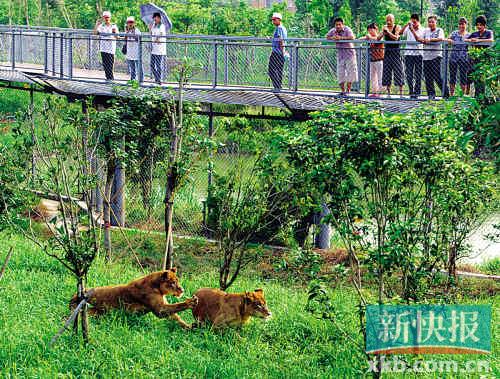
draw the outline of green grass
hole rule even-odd
[[[367,368],[364,355],[330,322],[316,319],[304,311],[307,296],[306,291],[293,277],[264,280],[256,269],[248,269],[230,291],[252,290],[259,287],[263,287],[274,318],[267,322],[255,319],[241,330],[212,331],[209,327],[185,332],[172,321],[158,319],[151,315],[140,317],[117,311],[90,321],[91,343],[86,347],[68,331],[51,350],[47,344],[68,315],[67,303],[74,291],[74,280],[63,267],[17,235],[12,237],[0,233],[0,262],[2,262],[10,246],[14,246],[14,255],[0,284],[0,377],[25,378],[114,378],[118,377],[129,378],[330,378],[337,377],[356,378],[363,377]],[[176,244],[176,260],[181,272],[181,281],[188,297],[199,287],[218,286],[215,260],[210,248],[201,240],[178,240]],[[125,248],[126,240],[114,236],[116,254],[123,254],[123,259],[110,264],[99,256],[91,271],[88,286],[93,286],[124,282],[142,275]],[[356,298],[351,288],[345,287],[334,294],[333,301],[341,317],[340,323],[350,336],[361,343],[356,316]],[[141,257],[160,258],[161,236],[156,239],[139,233],[130,233],[128,237]],[[495,299],[482,296],[477,299],[464,299],[464,302],[491,302]],[[455,356],[447,359],[467,360],[471,356]],[[192,322],[190,312],[183,312],[182,317]],[[498,301],[496,301],[494,320],[498,321]],[[496,355],[489,356],[493,368]],[[497,327],[493,338],[499,341]]]

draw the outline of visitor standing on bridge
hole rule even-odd
[[[336,42],[337,54],[337,74],[341,89],[341,96],[347,95],[351,92],[352,83],[358,81],[358,75],[356,55],[353,43],[349,42]],[[334,20],[334,27],[327,33],[326,38],[330,40],[342,41],[347,40],[354,40],[355,36],[351,29],[347,26],[345,26],[342,18],[339,17]]]
[[[400,45],[395,43],[390,43],[385,45],[385,53],[383,63],[383,68],[382,85],[387,88],[388,97],[391,95],[391,86],[392,82],[400,88],[400,97],[403,93],[404,77],[402,60],[400,52]],[[385,41],[398,42],[400,38],[401,28],[400,26],[395,24],[395,16],[389,13],[386,17],[386,24],[383,28],[382,32],[379,36],[379,39],[384,39]]]
[[[422,37],[423,39],[424,29],[420,24],[418,14],[412,14],[410,17],[410,21],[402,28],[402,35],[406,41],[415,43],[415,44],[407,45],[403,53],[404,54],[405,70],[406,77],[409,89],[410,98],[417,99],[421,93],[421,88],[423,65],[423,55],[422,44],[416,44]]]
[[[443,52],[442,43],[445,39],[444,32],[442,29],[437,27],[437,16],[433,15],[428,17],[428,28],[425,29],[423,37],[418,40],[425,44],[423,55],[423,66],[425,82],[427,93],[430,100],[434,99],[436,95],[435,90],[434,83],[436,83],[440,89],[444,98],[448,97],[448,91],[446,82],[443,83],[443,79],[441,75],[441,65]]]
[[[464,95],[469,95],[470,89],[470,82],[469,78],[470,68],[470,61],[468,56],[467,47],[465,40],[469,37],[469,33],[467,31],[467,21],[464,17],[460,17],[458,24],[458,29],[452,32],[447,40],[452,44],[452,47],[449,62],[449,69],[450,95],[454,96],[457,80],[457,76],[459,76],[460,86]]]
[[[118,28],[116,24],[111,23],[111,13],[108,11],[104,11],[102,15],[103,22],[97,20],[94,30],[94,33],[99,35],[104,34],[105,35],[99,38],[99,46],[103,66],[105,73],[106,80],[113,80],[114,76],[113,72],[116,48],[116,37],[110,35],[118,33]]]
[[[384,43],[370,43],[370,81],[372,94],[368,97],[379,97],[379,94],[383,91],[382,80],[383,67],[384,51]],[[374,23],[370,23],[367,28],[368,33],[365,37],[361,38],[366,40],[373,41],[378,41],[378,26]]]
[[[141,34],[140,30],[136,27],[135,20],[133,16],[127,18],[126,30],[125,45],[125,53],[131,80],[136,80],[136,74],[139,70],[139,43],[138,41]]]
[[[161,14],[157,12],[153,14],[153,23],[149,26],[152,37],[151,69],[154,79],[157,84],[161,84],[162,80],[164,78],[166,66],[166,28],[161,19]]]
[[[285,42],[287,38],[287,30],[282,24],[282,17],[281,13],[273,13],[271,21],[275,27],[274,33],[272,39],[272,51],[269,59],[268,70],[268,74],[275,90],[280,90],[282,87],[282,79],[285,60]]]
[[[487,21],[486,16],[482,15],[476,18],[476,27],[477,31],[470,34],[468,39],[466,39],[467,42],[478,43],[494,42],[493,31],[486,29]],[[474,78],[475,96],[476,97],[484,94],[485,90],[485,83],[479,78]],[[471,75],[477,70],[478,60],[471,60],[472,69],[471,70]],[[483,44],[475,46],[473,47],[482,49],[488,46]]]

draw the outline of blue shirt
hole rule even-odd
[[[479,39],[492,39],[493,37],[493,32],[490,30],[485,29],[485,30],[482,35],[481,35],[479,31],[474,32],[469,35],[469,38],[472,39],[474,38]],[[475,45],[472,47],[479,48],[485,48],[489,46],[484,45]]]
[[[455,42],[452,46],[451,50],[452,48],[450,59],[452,62],[463,61],[468,59],[467,50],[467,46],[463,40],[469,38],[468,32],[462,36],[458,31],[453,31],[449,38]]]
[[[280,25],[276,27],[273,35],[272,44],[272,51],[283,55],[283,51],[281,47],[281,42],[287,39],[287,32],[286,28],[282,25],[280,23]]]

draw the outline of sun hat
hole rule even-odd
[[[104,11],[102,15],[102,17],[111,17],[111,12],[109,11]]]
[[[133,16],[129,16],[126,21],[129,22],[135,22],[135,18]]]
[[[272,19],[276,18],[281,20],[282,18],[282,14],[277,12],[274,12],[272,16]]]

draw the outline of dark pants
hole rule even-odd
[[[114,78],[113,72],[114,62],[114,54],[106,53],[105,52],[101,52],[101,57],[106,79],[109,80],[113,80]]]
[[[392,81],[393,81],[395,85],[400,87],[404,85],[404,81],[403,66],[399,49],[386,49],[383,62],[382,86],[390,86]]]
[[[270,56],[268,68],[268,73],[271,80],[275,89],[281,89],[282,85],[282,80],[284,64],[285,59],[283,55],[273,51]]]
[[[406,76],[410,95],[420,95],[421,93],[422,70],[423,64],[423,59],[421,55],[411,56],[413,55],[405,56],[405,62]]]
[[[127,60],[128,68],[129,68],[130,78],[131,80],[135,80],[136,79],[136,75],[139,68],[139,61],[137,60]]]
[[[151,55],[151,71],[155,80],[156,83],[160,84],[164,76],[166,57],[165,55]]]
[[[431,60],[424,60],[424,73],[426,89],[429,96],[436,96],[435,90],[434,83],[436,83],[440,89],[443,97],[448,97],[448,89],[446,83],[443,89],[443,81],[441,75],[441,65],[442,57],[438,57]]]
[[[460,85],[465,86],[469,83],[470,64],[468,59],[460,59],[452,62],[450,59],[449,68],[450,77],[449,75],[450,84],[456,85],[457,81],[457,73],[459,77]]]

